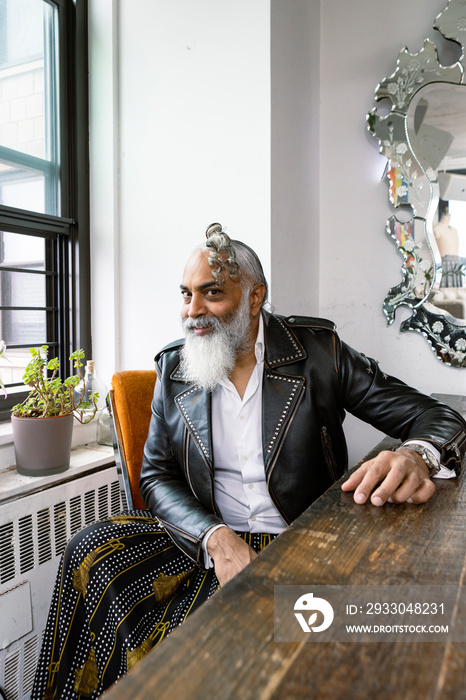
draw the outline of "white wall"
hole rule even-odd
[[[410,315],[406,309],[399,309],[393,326],[387,326],[382,310],[383,299],[390,288],[401,281],[401,259],[393,243],[385,233],[385,220],[393,212],[388,203],[388,185],[381,181],[386,159],[378,153],[378,144],[366,129],[365,114],[375,105],[374,94],[378,82],[395,71],[398,52],[406,45],[413,54],[422,48],[424,38],[442,39],[432,28],[435,16],[447,5],[446,0],[373,0],[369,3],[365,0],[323,0],[321,32],[320,271],[320,314],[336,321],[342,337],[354,347],[379,360],[384,370],[401,378],[427,393],[466,393],[466,370],[447,367],[436,359],[425,339],[416,332],[399,333],[400,320]],[[375,431],[361,428],[362,424],[350,419],[349,439],[352,456],[363,454],[366,446],[374,443]]]
[[[260,254],[267,275],[270,271],[270,0],[197,0],[90,0],[91,49],[91,153],[93,332],[94,355],[99,373],[108,383],[114,369],[152,368],[154,354],[168,342],[180,336],[179,312],[181,303],[179,287],[183,267],[190,250],[203,241],[207,225],[219,220],[234,237],[247,240]]]
[[[109,382],[114,369],[152,367],[152,356],[161,346],[179,335],[178,284],[188,251],[202,239],[206,225],[217,220],[256,249],[272,282],[272,301],[279,312],[319,314],[336,320],[343,339],[381,362],[383,368],[427,392],[466,392],[466,372],[442,366],[418,333],[399,333],[399,322],[408,312],[400,310],[394,325],[388,328],[381,307],[388,289],[399,283],[401,259],[384,231],[389,209],[386,183],[380,180],[385,163],[364,124],[378,82],[394,71],[398,52],[405,44],[412,52],[420,50],[425,36],[434,37],[433,20],[447,3],[443,0],[261,0],[90,0],[91,52],[91,151],[93,327],[94,354],[101,377]],[[353,421],[347,425],[352,459],[357,460],[377,438]]]
[[[271,249],[271,296],[277,311],[286,315],[295,314],[319,315],[319,206],[320,184],[319,142],[320,126],[319,98],[320,82],[320,0],[271,0]]]

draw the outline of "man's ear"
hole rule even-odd
[[[250,311],[252,316],[257,316],[260,312],[264,298],[265,294],[265,287],[263,283],[256,283],[253,287],[250,293]]]

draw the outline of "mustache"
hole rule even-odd
[[[183,327],[185,331],[188,331],[201,328],[211,328],[214,330],[218,330],[222,325],[218,318],[214,316],[215,317],[209,317],[189,318],[183,319]]]

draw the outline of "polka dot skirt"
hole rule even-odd
[[[31,700],[62,700],[82,698],[96,698],[164,638],[217,590],[219,585],[213,569],[203,571],[177,547],[148,511],[133,511],[94,524],[83,529],[70,540],[61,560],[53,595],[32,693]],[[258,552],[275,536],[238,532]]]

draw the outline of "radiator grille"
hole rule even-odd
[[[59,487],[53,487],[40,493],[26,496],[14,502],[0,506],[0,594],[25,581],[30,582],[32,592],[34,629],[28,634],[10,644],[6,649],[0,650],[0,687],[4,690],[7,700],[28,700],[31,691],[40,648],[40,643],[59,559],[69,538],[85,525],[121,512],[122,508],[119,485],[115,467],[110,467],[91,475],[78,478]]]
[[[55,545],[55,555],[58,556],[62,553],[65,547],[67,539],[67,529],[66,504],[63,502],[54,505],[54,519],[55,537],[54,541]]]
[[[25,573],[56,556],[61,555],[69,538],[83,527],[83,512],[86,525],[122,511],[118,481],[116,481],[85,492],[66,501],[61,501],[46,508],[42,508],[35,513],[20,517],[15,521],[0,524],[0,584],[6,583]]]
[[[10,522],[0,525],[0,585],[14,578],[15,574],[15,554],[13,540],[13,523]]]
[[[34,567],[34,558],[33,531],[32,516],[28,515],[25,517],[19,519],[19,545],[20,567],[20,572],[22,574],[30,570]]]
[[[20,663],[21,649],[17,648],[13,652],[6,655],[5,662],[5,678],[4,689],[6,693],[7,700],[19,700],[20,696],[19,694],[20,684]]]
[[[38,636],[34,635],[24,643],[23,652],[24,650],[23,675],[22,681],[23,689],[23,695],[31,693],[39,651]]]
[[[70,531],[72,536],[82,528],[82,515],[81,496],[75,496],[70,499]]]
[[[52,558],[51,537],[51,531],[50,508],[39,510],[37,516],[38,546],[38,563],[39,565],[44,563]]]

